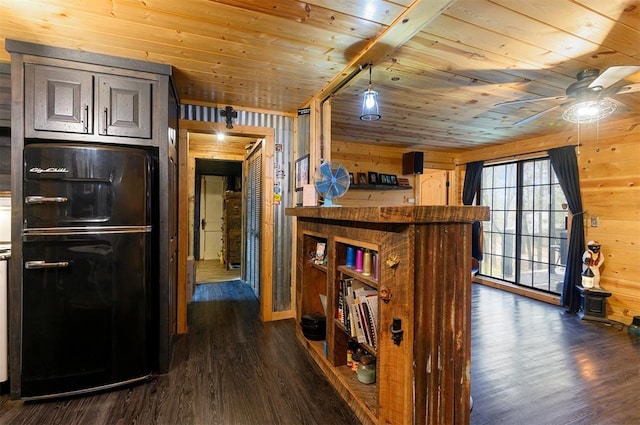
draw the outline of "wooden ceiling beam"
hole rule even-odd
[[[323,99],[331,96],[337,87],[344,88],[349,84],[343,84],[345,78],[351,78],[352,74],[362,68],[363,64],[379,62],[405,43],[451,6],[456,0],[416,0],[383,31],[357,54],[353,58],[345,68],[339,73],[318,93],[317,97]]]

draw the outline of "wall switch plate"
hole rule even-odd
[[[599,218],[597,216],[593,216],[590,218],[591,226],[592,227],[598,227],[599,222]]]

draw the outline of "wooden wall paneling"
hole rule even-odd
[[[314,98],[309,105],[310,109],[309,138],[309,153],[310,157],[309,168],[309,182],[313,183],[315,172],[320,163],[321,159],[326,158],[327,160],[331,160],[331,152],[329,151],[322,152],[322,122],[321,118],[322,110],[322,105],[319,99]]]
[[[357,183],[357,174],[372,172],[391,174],[408,179],[414,190],[349,190],[339,201],[340,205],[351,206],[408,205],[417,199],[417,187],[420,175],[402,175],[402,155],[410,150],[393,146],[370,143],[357,143],[332,140],[332,156],[333,160],[342,164],[347,168],[349,172],[354,174],[354,179]],[[424,164],[430,168],[445,170],[453,170],[455,166],[455,153],[440,151],[424,151]]]
[[[601,286],[614,294],[607,301],[607,311],[609,319],[629,324],[633,317],[640,314],[640,266],[637,261],[640,257],[640,185],[640,168],[637,163],[640,156],[640,128],[626,125],[620,127],[605,122],[601,127],[581,132],[581,145],[578,158],[583,205],[586,211],[585,240],[598,240],[602,245],[602,251],[605,256],[605,262],[601,269]],[[591,227],[591,217],[598,217],[598,227]]]
[[[274,177],[273,173],[274,155],[274,147],[275,141],[273,128],[270,128],[271,133],[265,137],[262,150],[263,159],[262,164],[263,175],[262,182],[263,197],[262,214],[261,260],[260,299],[260,304],[261,320],[266,321],[273,320],[273,264],[274,258],[271,254],[274,241],[274,220],[273,185]]]
[[[218,142],[216,134],[206,134],[190,133],[190,147],[189,156],[196,158],[203,158],[225,160],[235,160],[242,161],[246,152],[245,147],[249,139],[244,137],[227,136],[223,142]]]
[[[382,206],[405,205],[409,205],[409,199],[413,199],[412,190],[361,190],[351,189],[342,197],[335,202],[343,206]]]
[[[322,108],[322,112],[321,129],[322,132],[321,137],[321,152],[324,156],[324,161],[328,162],[332,160],[332,134],[331,129],[332,103],[330,98],[329,100],[321,104]],[[313,178],[312,176],[309,177]]]
[[[583,205],[585,212],[585,241],[593,239],[601,242],[605,260],[601,273],[601,286],[611,292],[612,296],[607,299],[607,311],[609,319],[629,324],[634,316],[640,315],[640,281],[637,277],[640,273],[640,188],[640,168],[637,164],[640,157],[640,124],[636,118],[616,120],[605,120],[595,124],[576,126],[574,130],[560,132],[556,134],[532,138],[493,147],[478,149],[462,153],[457,157],[458,169],[457,181],[459,195],[464,181],[464,164],[475,160],[502,161],[531,156],[544,156],[547,149],[569,145],[576,145]],[[590,217],[598,216],[598,227],[590,227]]]
[[[358,144],[333,140],[333,160],[342,164],[354,175],[354,182],[357,183],[358,173],[363,173],[367,176],[369,171],[379,173],[394,174],[402,178],[402,151],[397,148],[372,144]],[[351,189],[337,202],[345,206],[360,206],[397,205],[408,204],[408,198],[414,198],[415,180],[414,176],[404,176],[410,179],[410,185],[414,187],[414,190],[374,190],[376,191]]]

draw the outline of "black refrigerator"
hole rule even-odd
[[[24,146],[23,253],[21,375],[21,398],[27,400],[85,393],[136,382],[151,377],[153,365],[151,358],[156,343],[152,327],[156,313],[153,270],[155,240],[153,206],[155,160],[146,150],[114,146],[50,143],[40,143]]]

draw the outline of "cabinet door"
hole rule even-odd
[[[97,122],[99,123],[98,132],[101,135],[118,136],[140,138],[151,138],[151,82],[144,80],[115,76],[98,76]]]
[[[93,78],[92,74],[82,71],[36,65],[26,64],[25,69],[27,82],[25,91],[26,121],[27,129],[31,128],[37,130],[76,133],[92,133],[92,127],[90,118],[92,114],[92,94]],[[28,113],[33,110],[33,115]],[[29,119],[33,117],[33,122]]]
[[[419,205],[448,205],[447,188],[448,190],[448,171],[446,170],[425,169],[422,175],[419,176],[419,186],[420,190],[419,195]]]

